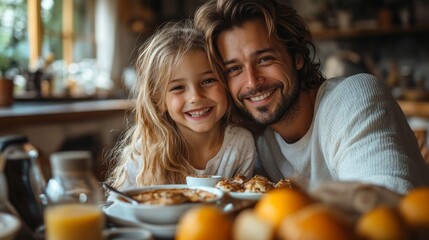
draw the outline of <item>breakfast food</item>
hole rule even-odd
[[[296,187],[290,179],[282,179],[276,183],[275,186],[276,189],[289,188],[296,188]]]
[[[242,184],[226,179],[218,182],[215,187],[227,192],[241,192],[242,190]]]
[[[220,189],[224,191],[231,192],[242,192],[244,182],[246,181],[246,177],[242,175],[237,175],[237,176],[231,179],[224,179],[218,182],[215,187]]]
[[[271,190],[278,188],[293,188],[292,182],[288,179],[281,179],[278,183],[274,183],[270,181],[265,177],[258,175],[253,176],[248,182],[246,177],[242,175],[237,175],[236,177],[229,179],[224,179],[218,182],[215,187],[224,191],[231,192],[235,192],[258,193],[265,193]]]
[[[257,192],[264,193],[274,189],[274,184],[271,182],[266,178],[262,176],[257,175],[253,177],[248,181],[243,184],[244,193],[245,192]]]
[[[144,192],[133,195],[132,198],[136,200],[141,204],[156,205],[172,205],[185,203],[190,202],[194,203],[197,202],[204,202],[209,201],[216,198],[218,196],[205,190],[197,189],[192,189],[185,188],[181,189],[158,189]]]

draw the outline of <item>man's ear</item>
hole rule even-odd
[[[295,57],[295,62],[296,70],[301,70],[304,65],[304,59],[302,55],[303,54],[296,54]]]

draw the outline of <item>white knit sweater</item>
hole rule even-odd
[[[421,185],[429,185],[429,169],[425,164],[418,147],[416,139],[401,109],[384,84],[369,74],[360,74],[345,78],[328,79],[318,90],[314,112],[314,118],[310,128],[303,138],[292,144],[287,143],[269,127],[257,141],[258,153],[258,160],[270,178],[274,181],[287,177],[296,178],[307,181],[310,187],[325,181],[342,180],[359,181],[381,185],[398,192],[405,193],[412,188]]]

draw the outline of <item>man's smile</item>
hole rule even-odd
[[[253,102],[259,102],[264,100],[271,96],[276,90],[277,89],[273,89],[264,93],[262,93],[258,95],[245,98],[245,99],[249,100]]]

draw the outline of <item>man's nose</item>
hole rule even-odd
[[[262,83],[263,83],[264,79],[261,75],[260,77],[260,73],[256,67],[250,66],[251,67],[247,67],[246,73],[247,81],[249,87],[253,88],[257,86]]]

